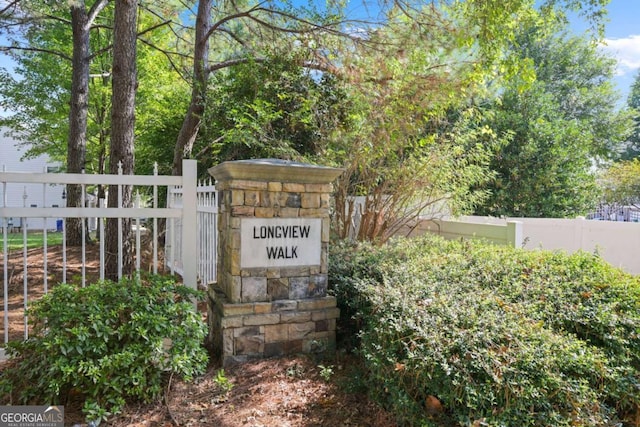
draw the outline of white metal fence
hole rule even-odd
[[[157,273],[163,262],[158,252],[158,219],[166,219],[168,233],[165,237],[171,262],[167,261],[169,269],[180,274],[185,285],[195,288],[199,279],[206,284],[215,280],[215,266],[217,203],[215,189],[210,182],[197,188],[197,175],[196,160],[184,160],[183,165],[183,176],[163,176],[156,174],[147,176],[125,175],[94,175],[84,174],[7,172],[4,168],[0,175],[0,222],[2,237],[3,301],[3,331],[5,344],[10,338],[10,329],[14,331],[16,322],[20,320],[23,338],[28,338],[28,319],[25,313],[34,297],[48,292],[49,280],[67,282],[70,278],[84,286],[88,280],[86,230],[82,226],[82,243],[79,254],[81,261],[78,270],[69,274],[68,249],[66,243],[66,218],[81,218],[96,224],[97,233],[104,237],[106,218],[118,218],[120,231],[123,218],[132,218],[135,241],[135,269],[140,272],[142,258],[146,257],[151,272]],[[41,189],[42,195],[32,194],[26,196],[46,200],[46,191],[59,191],[65,185],[73,184],[80,185],[83,199],[98,185],[118,185],[119,208],[106,208],[103,200],[95,207],[26,206],[23,200],[8,200],[9,186],[26,187],[35,185]],[[124,185],[130,185],[146,195],[144,199],[138,195],[133,208],[122,208],[120,195]],[[99,239],[99,254],[97,278],[105,279],[105,239]],[[29,250],[27,242],[37,232],[41,234],[41,247]],[[21,226],[19,232],[11,235],[11,240],[18,240],[17,244],[10,248],[10,234],[17,218]],[[123,254],[121,244],[117,254],[118,274],[122,278]],[[160,207],[159,191],[167,188],[168,202],[166,207]],[[48,243],[55,233],[60,233],[61,246],[54,247]],[[42,261],[36,265],[30,264],[29,258],[35,250]],[[22,283],[16,286],[15,273],[21,265]],[[151,229],[149,239],[143,239],[145,222]],[[54,249],[61,257],[54,266],[52,259]],[[37,273],[41,281],[31,279]],[[30,224],[42,224],[39,229]],[[198,226],[205,231],[200,236]],[[152,247],[142,247],[146,243]]]
[[[217,257],[217,225],[218,203],[217,193],[213,181],[198,183],[196,190],[197,196],[197,261],[198,281],[205,286],[216,281]],[[168,237],[165,246],[165,262],[167,267],[181,275],[184,271],[182,246],[183,222],[181,218],[176,218],[167,222],[166,232]],[[169,187],[167,198],[167,206],[173,208],[183,208],[183,187]]]
[[[616,204],[600,204],[594,212],[590,213],[586,216],[586,219],[594,220],[624,222],[640,222],[640,207],[635,206]]]

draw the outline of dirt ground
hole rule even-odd
[[[131,405],[119,416],[110,420],[106,425],[117,427],[168,427],[172,426],[251,427],[319,427],[359,426],[396,427],[392,416],[360,394],[346,393],[349,368],[343,365],[322,365],[334,371],[327,382],[321,375],[322,369],[311,359],[305,356],[293,356],[247,363],[225,370],[225,376],[233,386],[227,393],[215,381],[219,367],[212,367],[206,375],[190,383],[172,380],[160,402],[147,405]],[[65,406],[66,425],[84,425],[78,410],[72,406]]]
[[[227,392],[216,379],[221,367],[213,363],[207,374],[189,384],[172,377],[161,399],[151,404],[132,404],[121,414],[100,425],[141,427],[198,426],[235,427],[308,427],[361,426],[396,427],[393,417],[363,395],[356,392],[350,376],[355,359],[339,351],[334,359],[319,361],[303,355],[256,361],[224,370],[224,377],[231,386]],[[9,334],[11,339],[18,339],[24,335],[23,298],[24,288],[22,251],[9,255],[8,263],[9,279]],[[43,255],[41,249],[28,250],[27,264],[28,272],[27,288],[30,301],[40,298],[44,292],[43,279]],[[62,279],[62,247],[51,247],[47,256],[49,289]],[[75,248],[67,248],[67,282],[78,282],[82,275],[82,261],[80,251]],[[65,426],[85,426],[80,401],[65,404]],[[97,247],[89,246],[86,254],[85,271],[88,284],[98,276]],[[2,326],[0,337],[4,335],[4,311],[1,317]],[[0,261],[5,264],[0,253]]]
[[[25,264],[22,250],[14,250],[9,252],[7,267],[8,273],[9,340],[18,339],[24,336],[24,291],[25,286],[23,273]],[[38,299],[45,293],[44,276],[44,256],[42,247],[27,250],[27,307],[33,301]],[[47,264],[47,288],[51,289],[54,285],[63,281],[63,253],[61,245],[48,247],[46,260]],[[83,270],[81,247],[68,247],[66,253],[67,270],[66,275],[66,282],[82,284]],[[96,244],[86,246],[84,269],[85,284],[91,283],[99,279],[99,249]],[[0,332],[0,340],[4,335],[4,298],[1,305]],[[0,266],[4,267],[3,253],[0,253]]]

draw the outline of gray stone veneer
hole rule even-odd
[[[334,297],[327,296],[327,268],[329,237],[329,204],[333,181],[342,171],[338,169],[277,160],[259,160],[225,162],[208,170],[215,179],[219,195],[218,282],[209,288],[209,340],[214,350],[222,360],[224,366],[253,359],[296,353],[324,353],[334,351],[336,322],[339,314]],[[241,224],[243,218],[263,218],[266,224],[271,218],[290,219],[317,219],[321,227],[320,241],[310,243],[320,245],[320,262],[312,265],[297,265],[278,267],[268,265],[243,269],[241,259]]]

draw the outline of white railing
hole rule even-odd
[[[625,222],[640,222],[640,208],[636,206],[623,205],[619,204],[602,204],[597,207],[595,211],[590,213],[586,217],[586,219],[593,220]]]
[[[195,289],[197,285],[197,225],[198,220],[197,207],[198,196],[196,191],[197,173],[195,160],[183,160],[183,176],[159,176],[156,169],[153,175],[146,176],[128,175],[96,175],[85,174],[8,172],[4,170],[0,173],[0,221],[3,243],[2,247],[3,281],[3,315],[4,343],[9,340],[9,299],[15,292],[10,295],[9,271],[10,255],[8,236],[10,229],[10,222],[20,218],[22,240],[21,249],[13,251],[22,253],[22,302],[24,330],[24,338],[28,338],[28,319],[26,315],[30,299],[30,291],[34,291],[33,284],[29,282],[29,272],[41,267],[42,279],[42,293],[48,292],[48,280],[50,273],[48,235],[52,218],[62,234],[62,282],[67,282],[66,218],[78,218],[96,221],[99,236],[105,236],[105,221],[109,218],[117,218],[119,223],[118,230],[122,229],[122,218],[133,218],[135,243],[135,268],[139,271],[141,267],[142,250],[141,246],[142,220],[153,221],[151,244],[153,248],[150,263],[154,273],[158,273],[159,258],[157,249],[158,233],[158,219],[164,218],[169,222],[178,220],[184,225],[180,234],[181,273],[184,284]],[[26,188],[33,184],[42,189],[42,199],[46,201],[46,192],[53,188],[58,192],[62,185],[80,185],[82,194],[80,200],[87,200],[88,188],[100,185],[117,185],[119,206],[108,209],[102,199],[98,207],[29,207],[22,201],[8,199],[8,187],[19,186]],[[124,186],[143,187],[151,192],[147,206],[143,206],[139,195],[133,208],[122,207],[120,195]],[[28,239],[32,231],[42,231],[42,266],[28,265]],[[158,189],[164,187],[181,187],[181,207],[159,207]],[[84,287],[87,279],[86,270],[86,228],[82,227],[80,284]],[[102,281],[105,277],[105,239],[101,238],[99,244],[99,277]],[[121,231],[120,238],[120,247],[117,254],[118,276],[122,277],[123,254]],[[31,219],[39,219],[42,228],[30,228]],[[33,194],[27,197],[40,197]]]
[[[218,235],[217,230],[218,198],[214,183],[210,180],[206,182],[199,182],[196,189],[197,199],[197,238],[198,242],[197,251],[197,277],[200,284],[207,285],[216,281],[217,255],[217,241]],[[167,221],[166,233],[168,237],[165,244],[165,263],[169,269],[180,274],[184,272],[182,247],[181,242],[184,229],[181,217]],[[169,187],[167,198],[167,206],[174,208],[183,208],[183,187]]]

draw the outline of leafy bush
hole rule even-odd
[[[330,265],[330,287],[337,296],[343,316],[339,330],[345,336],[358,337],[357,348],[365,363],[370,391],[393,410],[404,425],[438,425],[445,419],[458,425],[481,426],[613,426],[639,416],[640,399],[640,279],[612,267],[594,255],[583,253],[569,255],[544,251],[526,251],[474,242],[445,241],[432,235],[417,239],[396,241],[383,247],[345,243],[333,247]],[[445,411],[437,415],[427,403],[435,396]]]
[[[128,399],[149,401],[161,394],[165,372],[173,372],[188,380],[204,372],[209,359],[203,345],[206,327],[190,299],[201,295],[164,277],[154,276],[144,279],[124,280],[120,283],[106,282],[78,288],[65,284],[56,286],[52,292],[33,304],[28,317],[33,326],[33,332],[29,340],[9,343],[7,350],[12,357],[12,369],[4,369],[0,378],[0,388],[5,394],[3,400],[15,404],[63,403],[72,395],[81,395],[85,400],[83,410],[89,420],[99,420],[120,411]]]

